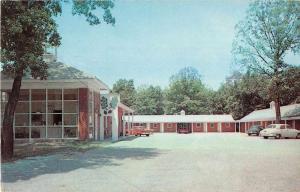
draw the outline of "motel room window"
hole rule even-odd
[[[230,123],[225,123],[225,126],[228,127],[230,126]]]
[[[168,123],[167,127],[170,128],[172,128],[172,124],[170,123]]]
[[[210,123],[210,127],[213,128],[214,128],[214,123]]]
[[[155,122],[153,125],[154,128],[157,128],[158,126],[157,122],[156,124]]]
[[[204,125],[201,123],[197,123],[196,126],[198,127],[202,127]]]

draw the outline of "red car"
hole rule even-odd
[[[130,135],[141,136],[143,135],[148,136],[151,134],[151,130],[147,129],[139,128],[135,128],[130,131]]]

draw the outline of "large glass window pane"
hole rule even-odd
[[[32,127],[31,130],[31,138],[45,138],[46,136],[46,127],[44,126],[40,126],[42,127]]]
[[[77,125],[77,114],[64,114],[64,125]]]
[[[35,126],[46,125],[46,116],[45,114],[37,113],[32,113],[31,116],[31,120],[32,126]]]
[[[64,127],[64,137],[67,138],[73,138],[77,137],[77,129],[78,131],[77,127]]]
[[[9,90],[1,90],[1,101],[8,101],[9,96],[10,92]]]
[[[48,101],[48,113],[62,113],[62,102],[60,101]]]
[[[28,126],[29,124],[29,114],[15,114],[15,126]]]
[[[48,92],[48,100],[62,100],[62,90],[60,89],[49,89]]]
[[[41,113],[45,113],[46,111],[46,102],[44,101],[35,101],[31,103],[31,112],[33,113],[37,113],[37,112]]]
[[[32,89],[31,92],[31,98],[33,101],[36,100],[46,100],[46,90],[44,89]]]
[[[64,100],[78,100],[78,89],[64,89]]]
[[[77,113],[78,105],[78,101],[64,101],[64,112],[67,113]]]
[[[53,127],[49,126],[51,127],[48,127],[47,132],[48,138],[62,138],[62,128],[61,126]]]
[[[93,103],[89,102],[89,104],[88,109],[89,113],[93,113]]]
[[[15,127],[15,138],[21,138],[19,139],[24,138],[29,138],[29,127]]]
[[[6,102],[1,102],[1,113],[4,113],[6,104],[8,103]]]
[[[57,126],[62,125],[62,114],[48,114],[48,126]]]
[[[93,101],[93,95],[92,91],[89,91],[89,101]]]
[[[29,113],[29,102],[18,102],[16,108],[16,113]]]
[[[19,101],[29,101],[29,90],[27,89],[22,89],[24,90],[20,90]]]

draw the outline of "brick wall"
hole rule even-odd
[[[215,123],[211,122],[213,123],[208,122],[207,125],[207,131],[210,132],[218,132],[218,123]]]
[[[160,123],[150,123],[150,129],[151,129],[155,132],[160,132]],[[155,125],[156,125],[156,126],[155,127]]]
[[[86,88],[80,88],[79,91],[79,139],[82,140],[88,139],[88,103],[88,89]]]
[[[204,123],[194,123],[193,122],[192,127],[193,132],[204,132]]]
[[[164,132],[176,132],[176,126],[177,128],[176,124],[177,123],[164,123]]]
[[[222,130],[221,128],[222,132],[235,132],[235,123],[221,123]]]

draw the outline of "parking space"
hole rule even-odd
[[[178,191],[233,192],[237,191],[250,192],[256,191],[265,192],[284,192],[299,191],[300,185],[300,139],[283,139],[279,140],[271,139],[266,140],[258,137],[249,137],[245,134],[233,133],[196,133],[192,134],[156,133],[148,137],[143,137],[117,142],[107,146],[82,153],[67,154],[63,153],[49,156],[31,158],[18,161],[14,163],[9,163],[2,166],[2,180],[6,191],[125,191],[154,191]]]

